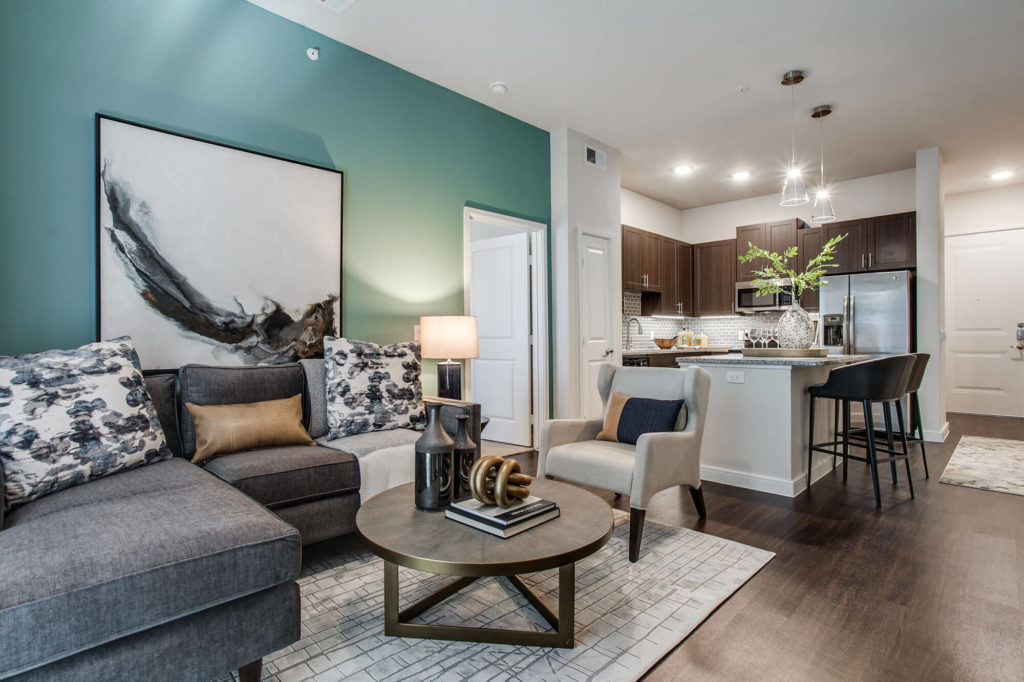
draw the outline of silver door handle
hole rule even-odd
[[[872,268],[872,263],[873,253],[869,252],[868,255],[868,268]]]
[[[606,357],[610,355],[614,352],[613,348],[606,348],[604,352],[604,356]]]
[[[647,287],[647,285],[648,275],[644,274],[642,277],[643,277],[643,286],[646,287]]]
[[[843,324],[842,329],[843,339],[842,350],[844,354],[850,354],[850,346],[849,329],[850,315],[849,296],[843,296]]]
[[[857,328],[857,296],[850,296],[850,354],[852,355],[857,352],[857,340],[855,336]]]
[[[865,255],[863,252],[861,255],[861,266],[863,270],[865,267]]]

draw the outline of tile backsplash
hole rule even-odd
[[[643,334],[637,334],[635,322],[633,328],[632,350],[654,350],[658,348],[651,339],[651,333],[660,338],[674,337],[680,330],[687,329],[693,331],[695,335],[707,334],[709,346],[723,346],[737,348],[743,346],[738,336],[741,330],[756,327],[774,328],[778,323],[781,313],[775,311],[724,317],[703,317],[669,318],[641,317],[641,293],[633,290],[623,290],[622,347],[625,351],[627,338],[627,321],[635,316],[642,324]]]

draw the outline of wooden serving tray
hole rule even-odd
[[[827,356],[827,348],[795,349],[767,348],[743,348],[742,355],[746,357],[764,357],[787,358],[818,358]]]

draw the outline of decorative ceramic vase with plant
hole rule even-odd
[[[816,324],[799,304],[803,292],[816,290],[827,283],[822,279],[829,269],[839,267],[833,263],[836,245],[848,235],[843,234],[830,239],[823,247],[820,253],[809,261],[803,272],[798,272],[790,266],[790,261],[796,258],[798,251],[797,246],[791,246],[782,254],[774,253],[748,242],[749,251],[738,259],[744,263],[749,263],[760,257],[767,263],[763,268],[753,270],[756,277],[753,282],[758,296],[775,295],[786,293],[792,296],[792,304],[781,316],[778,326],[778,347],[786,349],[806,349],[812,346],[816,337]]]

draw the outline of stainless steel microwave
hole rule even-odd
[[[735,312],[740,313],[746,313],[782,310],[792,305],[792,297],[790,293],[758,295],[757,288],[753,282],[741,282],[736,284],[735,303]],[[791,280],[787,279],[781,281],[784,287],[792,284]]]

